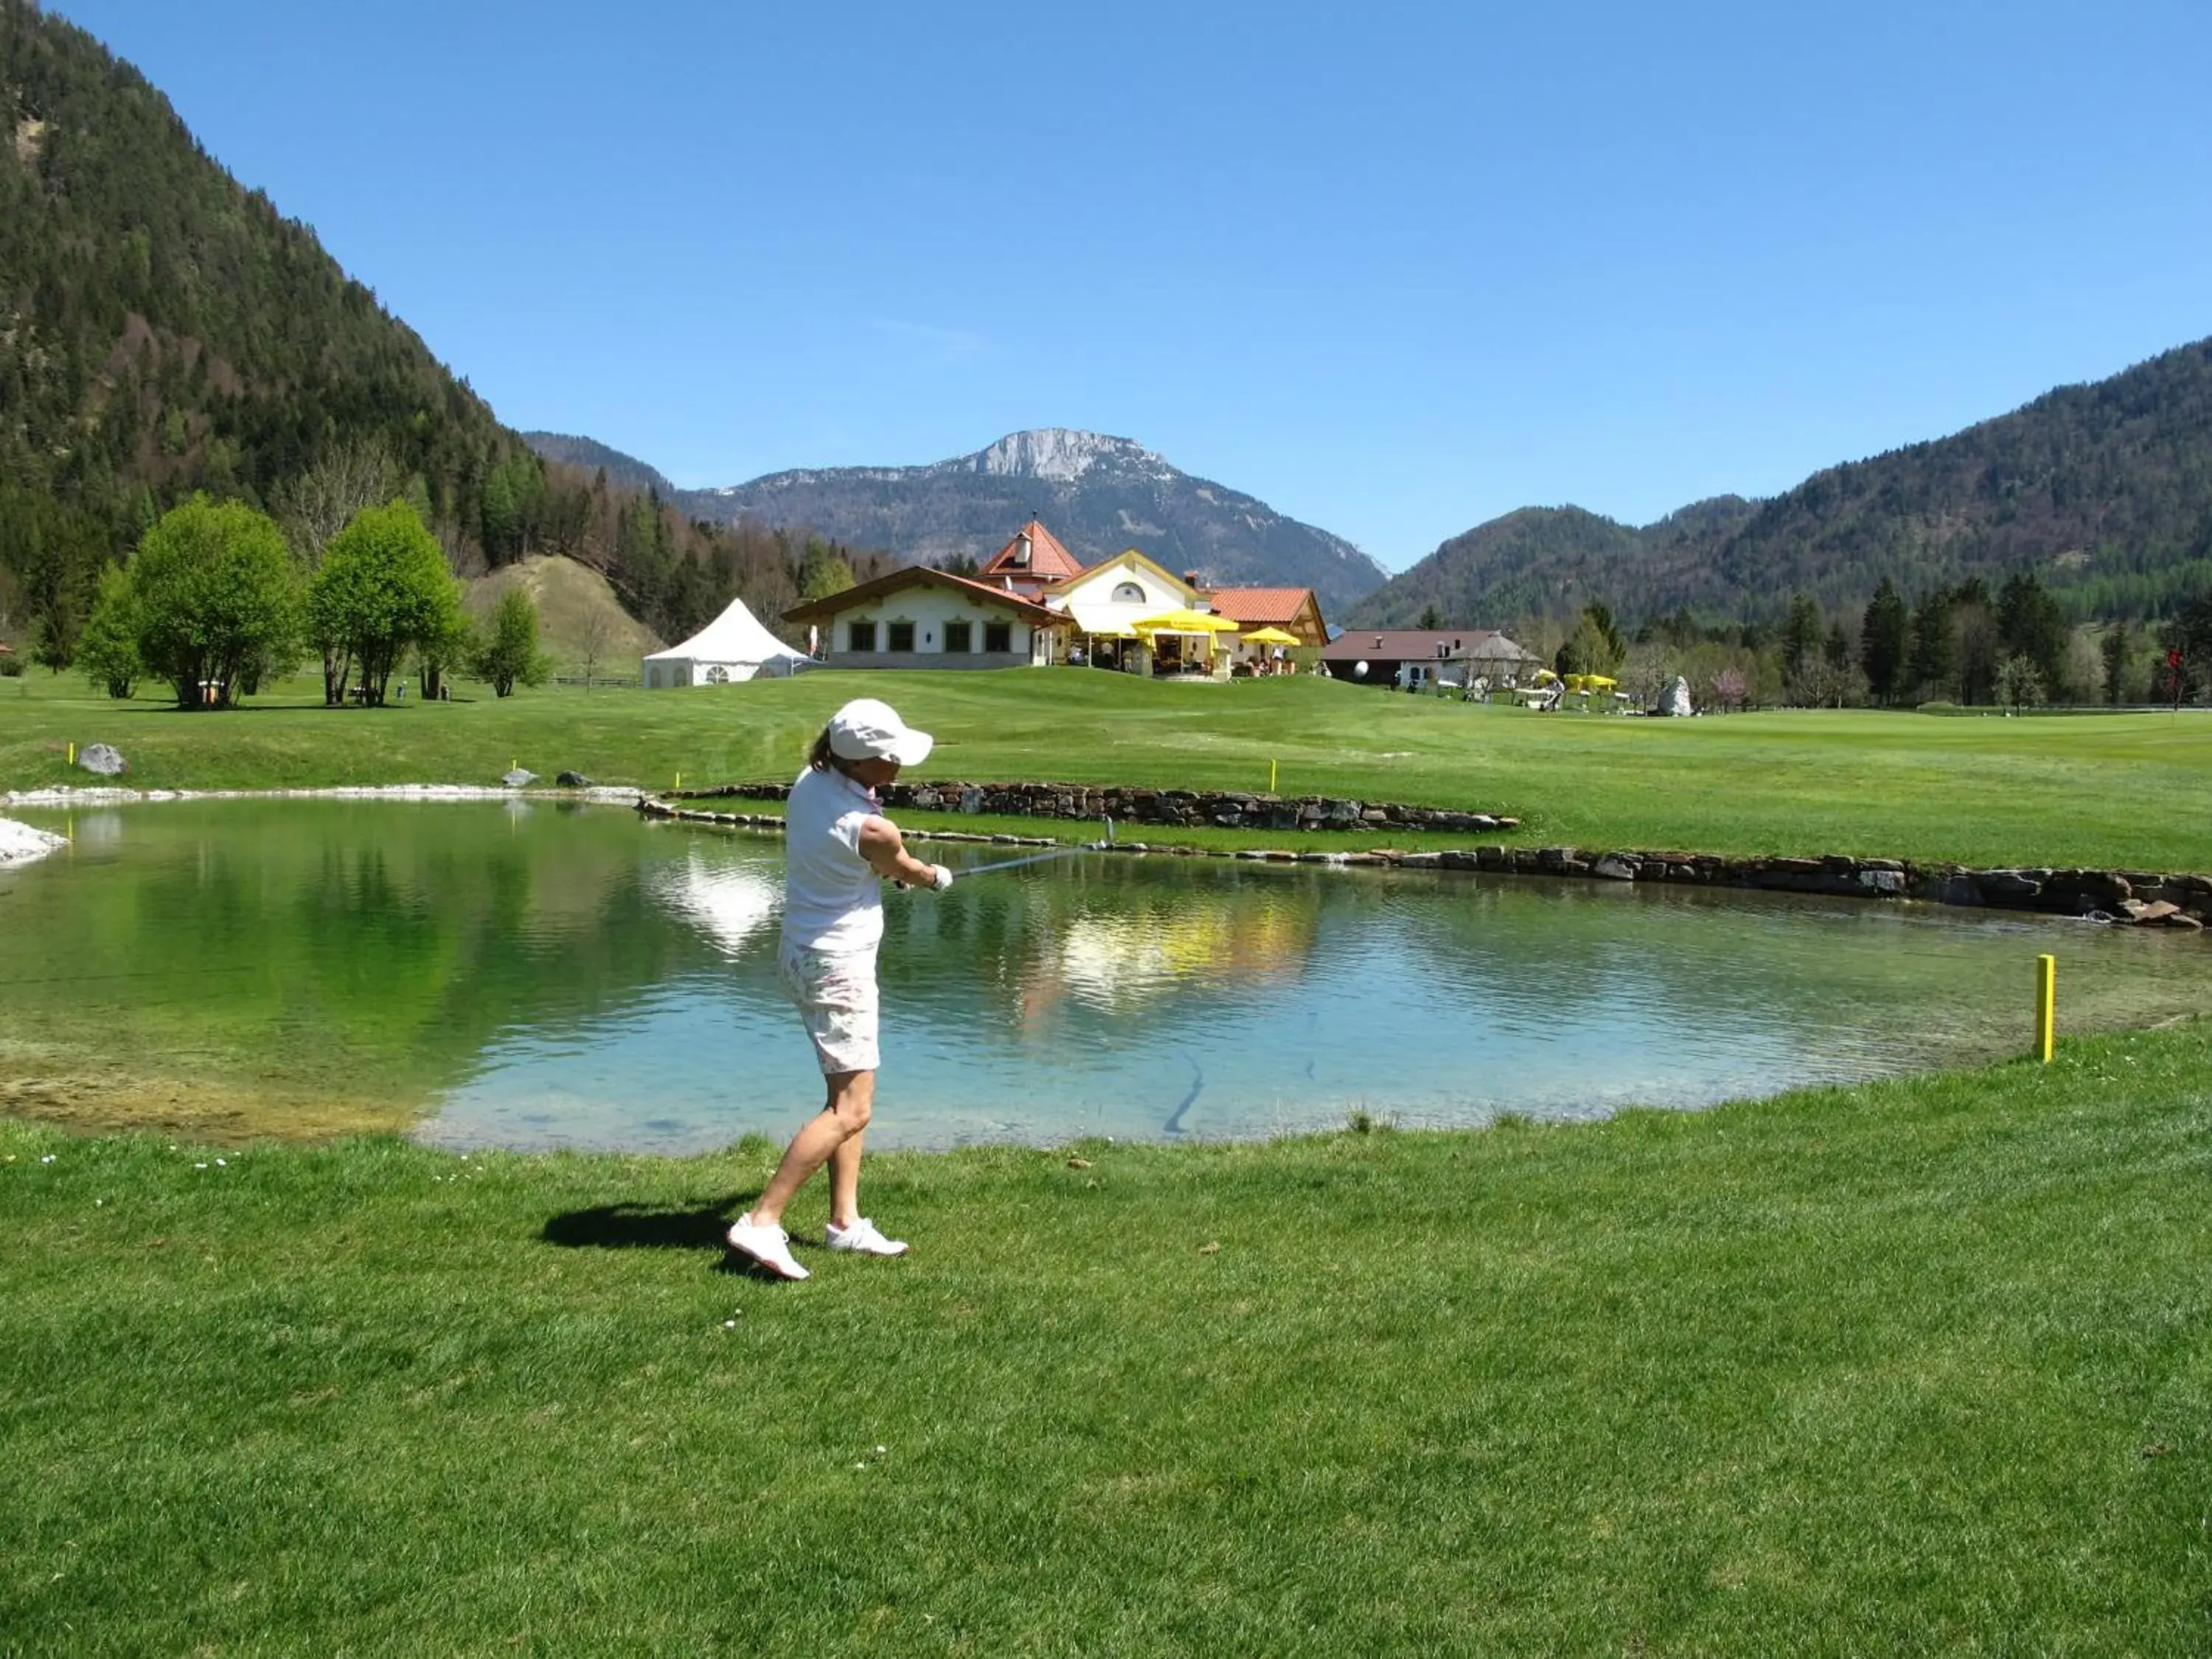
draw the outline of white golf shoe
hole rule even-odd
[[[833,1222],[827,1225],[825,1234],[826,1247],[834,1251],[851,1251],[880,1256],[896,1256],[904,1254],[909,1248],[908,1243],[887,1238],[870,1219],[864,1217],[857,1219],[851,1228],[841,1229]]]
[[[787,1233],[781,1226],[756,1224],[749,1213],[739,1217],[728,1229],[726,1237],[728,1246],[775,1273],[789,1280],[803,1280],[811,1276],[808,1270],[795,1259],[789,1248]]]

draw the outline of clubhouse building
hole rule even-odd
[[[971,578],[915,565],[782,612],[783,621],[808,629],[815,659],[825,666],[958,669],[1076,664],[1145,673],[1224,678],[1234,673],[1287,669],[1286,649],[1328,643],[1316,597],[1307,588],[1206,588],[1192,572],[1178,576],[1133,548],[1086,568],[1034,517]],[[1243,634],[1271,629],[1262,644],[1243,644]]]

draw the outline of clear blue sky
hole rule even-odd
[[[925,463],[1044,424],[1116,433],[1355,541],[1393,569],[1516,505],[1571,502],[1638,523],[1705,495],[1775,493],[1822,465],[1933,436],[2212,332],[2212,5],[2112,3],[1461,5],[846,3],[304,3],[297,0],[53,0],[166,91],[210,154],[300,219],[513,424],[592,434],[699,486],[799,465]]]

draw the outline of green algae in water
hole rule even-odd
[[[1249,1137],[1340,1126],[1353,1110],[1406,1124],[1480,1122],[1500,1112],[1583,1117],[1634,1103],[1674,1107],[2025,1051],[2034,955],[2059,956],[2063,1030],[2197,1012],[2212,1000],[2212,946],[2202,939],[1910,905],[1153,857],[1095,856],[889,898],[883,962],[886,1058],[872,1143],[1058,1142],[1078,1135]],[[773,975],[781,863],[775,839],[642,823],[624,810],[509,802],[190,801],[30,818],[73,835],[70,852],[0,878],[0,1107],[91,1127],[147,1123],[234,1138],[406,1127],[447,1144],[693,1150],[757,1132],[781,1139],[819,1102],[819,1074]]]

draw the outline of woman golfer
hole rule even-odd
[[[878,1063],[876,958],[883,928],[880,881],[888,878],[908,887],[949,887],[952,872],[911,858],[896,826],[881,815],[877,790],[929,755],[934,739],[908,726],[884,702],[860,698],[839,709],[814,743],[809,763],[791,790],[787,813],[787,872],[778,973],[814,1044],[826,1085],[826,1106],[793,1138],[762,1196],[726,1232],[730,1247],[783,1278],[804,1280],[809,1271],[793,1257],[781,1219],[790,1200],[825,1162],[831,1171],[827,1248],[877,1255],[902,1255],[908,1245],[886,1237],[858,1209],[858,1178]]]

